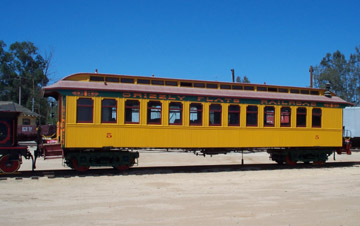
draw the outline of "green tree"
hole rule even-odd
[[[334,52],[333,54],[327,53],[318,66],[314,67],[314,83],[315,87],[325,88],[326,83],[330,83],[332,91],[345,100],[359,105],[359,80],[360,72],[359,68],[360,53],[358,48],[356,48],[356,53],[350,55],[350,59],[346,60],[345,56],[339,51]]]
[[[358,47],[355,48],[355,53],[350,55],[349,64],[349,76],[351,80],[351,91],[353,95],[352,98],[352,102],[358,105],[360,104],[360,51]]]
[[[13,58],[12,54],[8,52],[7,53],[5,49],[6,45],[3,41],[0,40],[0,100],[13,100],[13,102],[15,97],[16,99],[16,92],[14,93],[15,88],[14,90],[15,85],[14,83],[16,78],[16,74],[14,71],[13,63]]]
[[[240,76],[236,76],[236,82],[239,83],[250,83],[250,80],[246,77],[248,76],[244,76],[242,80]]]
[[[243,83],[250,83],[250,80],[246,77],[248,76],[244,76],[242,82]]]
[[[0,40],[0,100],[4,100],[17,102],[30,109],[34,106],[34,111],[46,117],[48,110],[48,105],[47,100],[42,97],[41,92],[41,88],[46,85],[49,81],[47,74],[51,58],[45,59],[38,53],[38,48],[31,42],[16,42],[10,45],[8,51],[5,50],[6,44]],[[31,102],[34,98],[34,103]]]

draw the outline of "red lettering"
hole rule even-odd
[[[157,95],[155,94],[149,94],[149,99],[157,99]]]
[[[292,106],[296,105],[295,101],[289,101],[289,105],[293,105]]]
[[[302,106],[302,102],[298,101],[296,103],[297,106]]]
[[[160,96],[159,94],[159,99],[161,99],[165,100],[166,99],[166,95],[162,94]]]
[[[268,101],[266,100],[261,100],[261,104],[263,105],[264,104],[268,104]]]
[[[206,99],[207,102],[213,102],[214,100],[209,98],[208,96]]]
[[[131,94],[129,93],[123,93],[123,97],[126,98],[132,97],[131,96]]]
[[[213,101],[215,102],[219,102],[223,103],[224,101],[220,98],[218,98]]]
[[[133,96],[135,99],[137,97],[142,98],[142,94],[140,93],[134,93]]]
[[[226,103],[229,103],[231,100],[231,98],[225,98]]]
[[[268,104],[272,105],[276,105],[278,103],[275,101],[271,100],[271,102],[270,100]]]
[[[184,96],[177,96],[181,101],[186,97]]]
[[[205,98],[203,97],[199,97],[198,96],[197,101],[201,101]]]
[[[236,103],[240,103],[240,100],[238,99],[233,99],[233,102]]]
[[[176,98],[170,95],[168,96],[168,100],[176,100]]]
[[[281,104],[284,105],[288,105],[290,104],[285,101],[282,101]]]

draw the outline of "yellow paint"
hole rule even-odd
[[[227,127],[228,117],[228,106],[231,104],[222,104],[222,126],[209,126],[209,109],[210,103],[203,103],[203,126],[189,126],[189,106],[190,102],[183,102],[183,125],[169,125],[168,106],[171,101],[167,100],[161,100],[162,106],[162,125],[147,125],[147,104],[149,100],[140,100],[140,124],[124,124],[124,108],[125,100],[122,98],[111,98],[117,100],[117,123],[101,123],[101,100],[105,98],[98,97],[94,97],[94,109],[93,114],[94,118],[92,123],[76,123],[76,102],[79,97],[67,96],[66,103],[65,148],[98,148],[110,146],[114,147],[165,148],[204,148],[208,147],[217,148],[265,147],[309,147],[313,146],[326,147],[336,147],[342,145],[342,109],[322,108],[322,128],[311,128],[312,113],[312,107],[307,107],[307,126],[304,128],[296,128],[296,111],[297,107],[291,107],[291,128],[280,127],[280,112],[281,106],[275,106],[275,127],[264,127],[263,124],[264,105],[258,105],[258,127],[246,127],[246,104],[240,104],[240,126]]]
[[[64,80],[79,81],[90,81],[90,75],[88,74],[76,74],[74,75],[73,75],[69,77],[64,79]]]

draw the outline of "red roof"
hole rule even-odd
[[[50,96],[61,90],[88,90],[105,91],[138,92],[165,94],[187,95],[196,96],[230,97],[244,99],[261,99],[278,100],[301,101],[306,101],[330,103],[338,104],[353,105],[345,101],[339,97],[336,96],[328,97],[321,95],[294,94],[292,93],[265,92],[255,91],[235,90],[215,89],[195,88],[179,87],[135,84],[117,83],[91,82],[65,80],[61,80],[51,85],[44,88],[45,96]]]

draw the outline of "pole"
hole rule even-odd
[[[232,75],[232,82],[234,83],[235,82],[235,78],[234,69],[231,69]]]
[[[19,102],[18,100],[20,106],[21,104],[21,84],[19,87]]]
[[[243,153],[243,149],[242,151],[242,156],[241,165],[244,165]]]
[[[34,112],[34,98],[35,94],[34,89],[34,74],[32,78],[33,88],[32,102],[32,112]]]
[[[309,70],[310,74],[310,88],[313,88],[313,71],[314,71],[312,66],[311,65]]]

